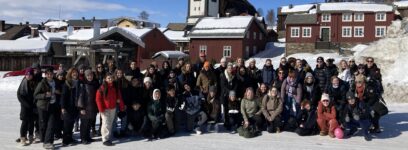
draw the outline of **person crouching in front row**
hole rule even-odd
[[[331,138],[335,138],[334,131],[338,126],[338,123],[336,119],[336,110],[332,102],[331,102],[328,94],[323,94],[321,100],[318,105],[318,110],[317,108],[318,114],[317,112],[318,117],[317,122],[320,128],[320,135],[323,136],[329,135]]]

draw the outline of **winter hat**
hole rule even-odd
[[[210,86],[209,88],[209,92],[216,92],[217,90],[215,86]]]
[[[305,78],[306,80],[309,76],[310,77],[314,78],[312,73],[308,72],[307,71]]]
[[[360,74],[356,76],[355,79],[356,82],[361,82],[365,83],[365,81],[366,77],[364,75]]]
[[[236,96],[236,95],[235,91],[231,90],[230,92],[229,90],[229,96]]]
[[[354,99],[355,99],[355,95],[354,92],[350,91],[348,91],[346,95],[347,100]]]
[[[207,60],[206,62],[205,60],[204,67],[210,67],[210,64]]]
[[[323,95],[322,93],[321,101],[325,100],[329,100],[330,102],[330,98],[328,94],[324,93]]]
[[[145,77],[143,81],[143,83],[148,83],[146,82],[152,83],[152,79],[149,77]]]
[[[34,75],[34,72],[32,68],[30,68],[26,70],[25,75]]]
[[[155,97],[155,93],[157,92],[161,93],[159,89],[154,89],[152,96],[153,100],[159,100],[159,98]]]
[[[45,73],[53,73],[53,68],[52,67],[48,67],[45,71]]]
[[[85,69],[85,65],[82,64],[78,66],[78,68],[79,70],[84,69]]]
[[[93,73],[92,70],[88,69],[84,72],[85,76],[87,76]]]

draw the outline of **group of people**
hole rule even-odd
[[[155,63],[151,64],[144,73],[136,66],[136,62],[131,62],[128,68],[116,68],[113,60],[108,60],[106,64],[97,64],[94,71],[90,66],[82,65],[65,70],[63,64],[56,70],[49,68],[43,72],[36,63],[27,71],[17,92],[18,99],[21,104],[20,118],[22,122],[18,142],[25,146],[37,142],[42,142],[45,149],[54,149],[54,139],[62,139],[62,146],[68,146],[78,143],[73,137],[74,131],[80,132],[80,139],[82,144],[89,144],[93,141],[93,137],[101,136],[103,145],[113,146],[112,139],[130,136],[140,135],[151,141],[172,136],[178,132],[193,132],[197,134],[208,132],[221,132],[221,126],[227,131],[233,133],[244,131],[259,135],[263,130],[272,133],[278,133],[284,131],[295,132],[301,136],[316,135],[335,137],[334,130],[339,127],[344,130],[345,135],[349,137],[356,134],[360,126],[366,141],[372,140],[370,134],[381,133],[379,122],[381,114],[372,107],[380,101],[383,92],[380,69],[376,65],[372,57],[366,58],[366,64],[357,65],[353,59],[340,61],[338,65],[334,64],[334,59],[317,58],[317,65],[313,70],[306,60],[291,58],[282,58],[279,65],[275,69],[270,59],[266,60],[262,69],[257,69],[255,59],[249,60],[249,65],[245,66],[244,59],[239,58],[234,62],[228,62],[227,58],[222,58],[218,67],[214,67],[206,58],[205,54],[201,54],[198,63],[190,64],[181,57],[173,68],[169,62],[163,61],[161,68]],[[100,122],[98,127],[96,121]]]

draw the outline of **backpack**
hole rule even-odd
[[[255,127],[250,125],[251,126],[249,126],[246,128],[245,128],[242,126],[237,129],[237,130],[239,134],[239,136],[241,136],[245,138],[251,138],[259,136],[261,133],[260,131],[256,130],[256,128]]]

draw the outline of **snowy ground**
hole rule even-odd
[[[376,136],[371,142],[365,142],[360,132],[357,137],[353,137],[349,139],[331,139],[327,137],[314,136],[310,137],[300,137],[293,133],[284,132],[280,134],[269,134],[265,132],[259,137],[251,139],[245,139],[235,134],[223,133],[217,133],[204,134],[201,136],[191,135],[184,133],[173,137],[152,142],[147,142],[140,138],[123,139],[113,141],[118,144],[110,149],[175,149],[179,150],[188,149],[217,149],[224,150],[237,149],[241,150],[266,149],[339,149],[365,149],[369,150],[376,149],[406,149],[407,145],[406,140],[408,137],[408,104],[390,104],[391,113],[380,121],[384,131]],[[0,96],[4,105],[0,105],[0,116],[2,124],[0,128],[0,149],[42,149],[42,144],[36,144],[26,147],[19,146],[14,140],[18,137],[20,124],[19,115],[19,104],[16,97],[16,93],[21,77],[11,77],[7,78],[0,78]],[[60,149],[109,149],[103,146],[101,142],[95,142],[88,146],[78,145],[70,147],[64,147]],[[61,140],[55,142],[59,147],[61,144]],[[0,72],[1,77],[5,72]],[[100,141],[100,137],[95,139]]]

